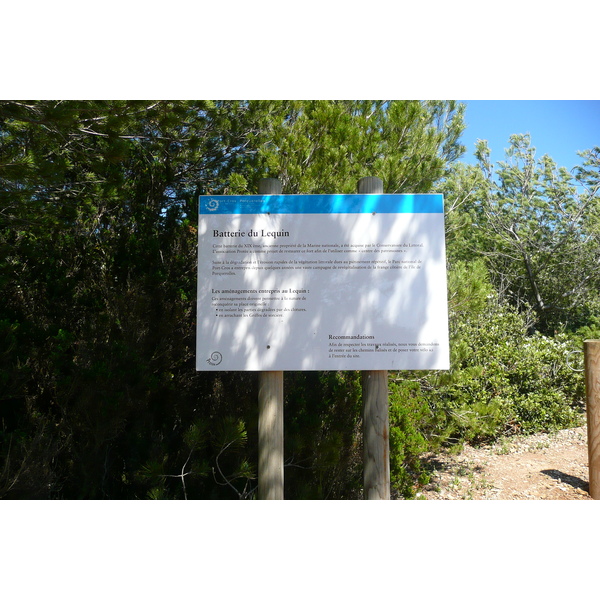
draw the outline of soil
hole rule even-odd
[[[425,455],[425,459],[432,470],[431,481],[418,495],[422,498],[436,500],[590,500],[589,487],[587,428],[584,426],[552,433],[504,438],[492,445],[476,447],[466,445],[459,454],[453,455],[449,453]]]

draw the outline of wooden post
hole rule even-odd
[[[600,500],[600,340],[585,340],[584,345],[587,421],[589,476],[589,494],[593,499]]]
[[[259,373],[259,386],[258,405],[259,409],[258,424],[258,496],[259,500],[284,500],[284,473],[283,465],[284,461],[283,426],[283,371],[265,371]]]
[[[265,371],[259,373],[258,416],[258,498],[262,500],[284,500],[284,468],[283,397],[283,371]],[[258,185],[258,194],[281,194],[282,188],[281,182],[277,179],[260,179]]]
[[[388,396],[388,370],[377,371],[362,371],[363,401],[363,437],[364,499],[371,500],[390,500],[389,427]],[[358,185],[358,193],[362,194],[375,193],[383,194],[383,182],[378,177],[366,177],[359,180]]]

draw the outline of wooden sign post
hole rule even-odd
[[[363,463],[364,499],[371,500],[390,500],[389,425],[388,402],[388,370],[371,370],[362,372],[363,400]],[[358,181],[358,193],[363,194],[376,193],[383,194],[383,182],[378,177],[365,177]]]
[[[258,500],[284,500],[284,466],[283,371],[261,371],[259,375],[258,420]],[[281,194],[282,190],[281,182],[277,179],[260,179],[258,186],[258,194]]]
[[[588,446],[589,472],[589,494],[593,499],[600,500],[600,340],[586,340],[584,344],[586,395]]]

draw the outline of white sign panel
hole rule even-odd
[[[443,198],[440,194],[209,196],[200,198],[197,321],[197,370],[243,371],[449,369],[449,353]]]

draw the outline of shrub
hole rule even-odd
[[[499,301],[497,295],[486,283],[486,275],[479,262],[469,266],[461,262],[449,278],[451,367],[450,371],[421,373],[421,379],[415,380],[414,373],[398,371],[390,385],[390,443],[392,484],[403,497],[413,497],[417,486],[426,480],[426,471],[420,458],[426,451],[434,451],[442,445],[459,447],[465,442],[478,443],[492,440],[506,434],[540,432],[575,426],[581,424],[584,393],[583,374],[571,367],[568,357],[577,346],[566,334],[558,333],[552,337],[528,332],[529,315]]]
[[[409,498],[414,497],[417,486],[428,483],[429,477],[420,459],[420,455],[429,449],[429,444],[424,435],[432,416],[427,402],[423,395],[420,384],[415,381],[402,381],[389,383],[389,434],[390,456],[390,478],[393,494]]]

